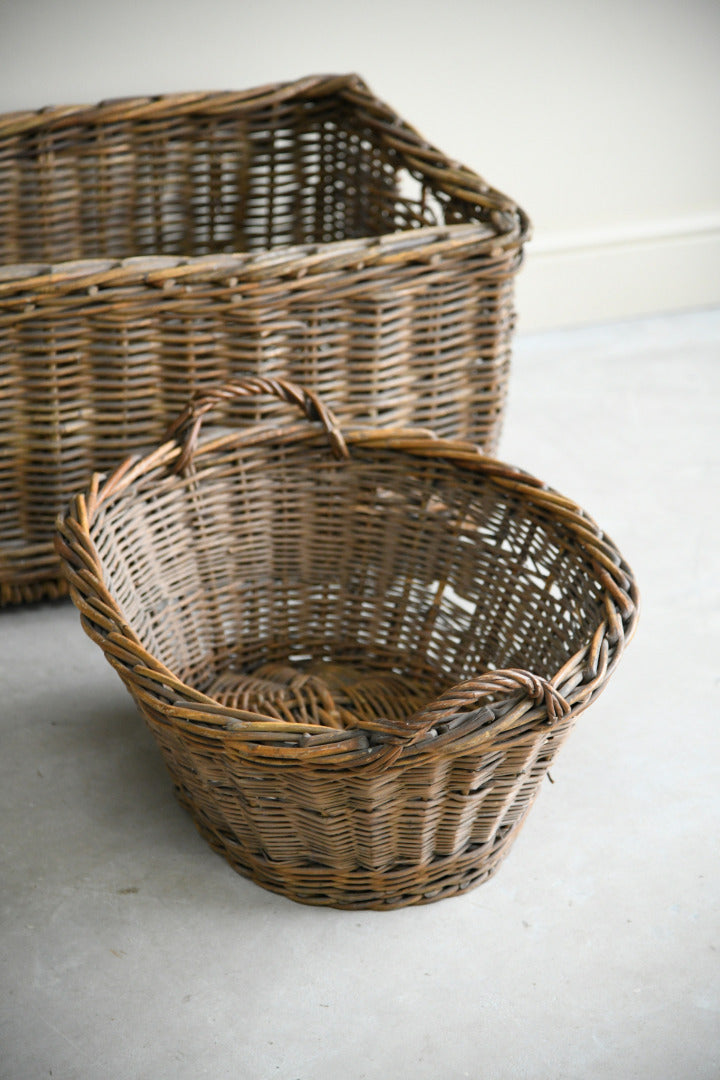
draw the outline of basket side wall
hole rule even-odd
[[[488,209],[446,194],[433,176],[424,175],[417,157],[411,167],[385,130],[389,120],[355,106],[339,93],[309,97],[277,95],[261,104],[239,102],[235,108],[220,108],[213,95],[208,95],[208,107],[182,110],[169,99],[152,110],[97,108],[73,120],[57,121],[51,113],[27,129],[0,135],[0,260],[4,265],[160,254],[192,256],[224,252],[244,252],[383,235],[417,226],[491,221]]]
[[[50,125],[0,139],[0,258],[4,264],[166,254],[188,255],[253,250],[381,233],[395,229],[395,169],[387,153],[372,142],[337,99],[325,98],[318,101],[293,101],[222,115],[173,112],[151,118],[102,119],[54,128]]]
[[[390,908],[433,901],[471,889],[492,875],[509,851],[534,802],[548,770],[574,724],[573,716],[550,732],[541,728],[486,752],[436,752],[386,769],[378,776],[359,768],[347,770],[315,769],[300,762],[292,768],[242,758],[228,740],[205,735],[178,734],[145,699],[138,705],[157,741],[179,797],[208,843],[242,875],[300,902],[348,908]]]
[[[505,401],[513,320],[511,283],[488,279],[488,255],[483,245],[468,245],[437,267],[411,258],[389,268],[344,266],[323,275],[285,278],[269,276],[173,281],[171,269],[160,274],[157,285],[130,276],[130,282],[97,291],[93,285],[71,293],[49,291],[47,295],[0,295],[0,591],[7,602],[21,583],[52,584],[60,575],[52,550],[53,522],[72,494],[86,486],[93,471],[112,470],[127,453],[158,441],[193,389],[222,382],[242,374],[278,375],[317,389],[342,420],[430,427],[442,435],[465,435],[491,450],[497,440]],[[235,409],[231,422],[241,425],[279,414],[273,405]]]

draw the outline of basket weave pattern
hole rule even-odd
[[[559,748],[579,715],[598,696],[616,667],[638,618],[634,577],[613,544],[579,507],[526,474],[483,456],[468,444],[397,429],[341,429],[315,395],[281,381],[250,378],[198,397],[175,425],[172,438],[145,457],[131,458],[103,484],[98,476],[59,523],[58,548],[83,625],[124,681],[156,738],[177,790],[205,838],[241,873],[298,901],[336,906],[388,908],[440,899],[486,880],[506,855]],[[313,420],[199,432],[205,413],[267,393],[295,403]]]
[[[361,417],[379,425],[426,425],[441,435],[467,437],[491,450],[497,443],[505,400],[514,317],[513,286],[529,224],[521,208],[467,169],[447,159],[373,95],[357,76],[315,77],[241,93],[180,95],[112,102],[89,108],[61,108],[0,116],[0,605],[54,595],[63,588],[52,546],[52,522],[71,494],[85,486],[93,470],[107,470],[134,448],[154,443],[187,399],[189,390],[249,374],[287,377],[318,390],[344,421]],[[234,414],[239,423],[273,413],[275,406],[252,404]]]

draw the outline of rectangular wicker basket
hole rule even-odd
[[[492,451],[496,446],[504,404],[514,319],[512,289],[529,223],[515,202],[436,150],[353,75],[316,77],[242,92],[163,96],[0,115],[0,606],[57,595],[64,590],[52,543],[54,517],[95,470],[107,470],[131,449],[154,442],[193,389],[249,374],[285,377],[315,388],[343,419],[432,427],[439,435],[466,437]],[[259,417],[258,405],[249,405],[235,417],[240,424]]]

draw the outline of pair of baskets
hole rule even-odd
[[[243,874],[298,901],[352,908],[389,908],[447,897],[485,881],[505,856],[575,718],[602,691],[636,625],[637,599],[633,576],[613,544],[581,509],[527,474],[490,458],[500,430],[513,325],[512,289],[528,221],[516,204],[426,143],[355,76],[314,78],[238,94],[188,95],[0,117],[0,241],[7,265],[0,275],[0,486],[0,588],[5,604],[70,591],[86,629],[124,681],[158,741],[177,791],[209,843]]]

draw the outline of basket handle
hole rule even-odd
[[[419,710],[408,722],[421,738],[432,727],[471,710],[473,706],[480,706],[482,699],[490,695],[511,695],[520,691],[525,698],[538,705],[543,705],[547,712],[547,725],[555,725],[571,713],[571,705],[553,684],[543,677],[523,669],[502,669],[489,672],[453,686],[433,702]],[[513,718],[515,710],[505,720],[501,720],[498,726],[512,728],[515,722]],[[517,716],[517,722],[522,724],[522,716]],[[493,724],[493,731],[499,728]]]
[[[173,471],[180,472],[192,462],[203,420],[206,414],[222,402],[231,402],[264,395],[269,395],[296,406],[302,411],[308,420],[320,422],[326,433],[333,452],[338,459],[347,459],[349,455],[346,444],[333,413],[320,399],[314,391],[303,388],[285,379],[256,376],[249,376],[214,387],[197,391],[183,411],[169,427],[166,435],[168,439],[172,438],[182,447],[181,452]]]

